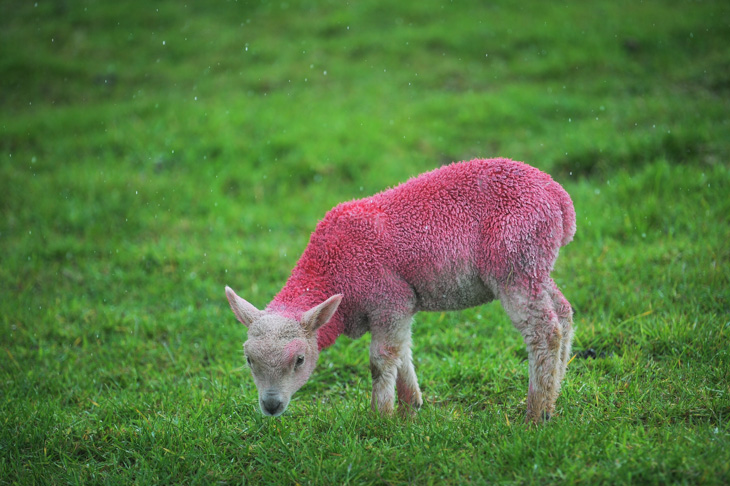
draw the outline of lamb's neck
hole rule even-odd
[[[268,305],[266,310],[278,313],[286,317],[300,321],[303,314],[308,310],[320,304],[336,293],[321,282],[314,282],[310,279],[303,281],[292,275],[287,283]],[[319,350],[330,346],[344,330],[344,322],[342,316],[342,309],[339,309],[328,323],[319,328],[317,332],[317,339]]]
[[[267,310],[279,313],[287,317],[299,320],[306,311],[325,301],[330,296],[320,288],[294,285],[289,281],[274,298],[267,307]]]

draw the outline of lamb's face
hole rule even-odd
[[[307,381],[315,366],[319,354],[316,337],[309,337],[300,323],[273,313],[265,313],[260,317],[249,326],[248,339],[244,345],[244,353],[259,393],[259,403],[262,413],[269,416],[280,416],[287,407],[293,394]]]
[[[315,366],[319,353],[317,338],[317,330],[332,318],[343,298],[342,294],[335,294],[323,302],[309,309],[301,315],[300,321],[288,318],[276,313],[258,309],[240,297],[231,288],[225,287],[226,295],[232,310],[239,321],[248,328],[248,340],[244,345],[245,355],[259,393],[259,402],[262,412],[269,416],[277,416],[284,412],[293,394],[307,381]]]

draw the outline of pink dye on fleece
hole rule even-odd
[[[332,319],[318,330],[318,348],[328,347],[342,332],[356,338],[376,326],[389,326],[400,318],[408,318],[420,310],[434,311],[463,309],[493,300],[516,286],[536,293],[549,276],[560,247],[571,241],[575,231],[575,213],[569,196],[550,176],[526,164],[505,159],[477,159],[442,167],[368,198],[343,203],[328,212],[317,226],[307,247],[284,287],[266,309],[297,320],[308,309],[339,293],[345,296]]]

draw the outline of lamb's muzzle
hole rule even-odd
[[[286,408],[287,404],[282,401],[280,397],[274,394],[269,394],[267,393],[264,397],[260,399],[260,406],[261,410],[265,415],[272,416],[277,416],[282,414]]]

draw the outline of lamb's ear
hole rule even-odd
[[[315,331],[330,320],[335,313],[342,300],[343,296],[342,294],[337,294],[332,296],[322,303],[306,311],[302,317],[302,325],[310,333]]]
[[[263,312],[259,310],[251,304],[237,295],[230,287],[226,286],[225,288],[225,292],[231,308],[239,321],[247,327],[249,327],[251,323],[263,314]]]

